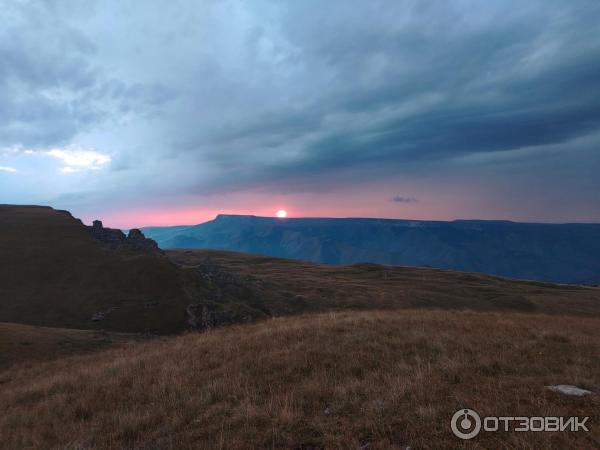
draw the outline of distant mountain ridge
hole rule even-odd
[[[566,283],[600,284],[600,224],[550,224],[479,220],[433,221],[357,218],[279,218],[236,215],[219,215],[214,220],[194,226],[154,227],[141,228],[145,235],[156,241],[161,248],[206,248],[245,252],[331,264],[373,263],[424,266],[482,273],[525,279]]]

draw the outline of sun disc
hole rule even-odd
[[[276,212],[276,216],[279,218],[286,218],[287,216],[287,211],[282,209],[283,210],[279,210]]]

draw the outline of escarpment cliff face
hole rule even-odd
[[[498,221],[459,220],[450,222],[383,219],[339,218],[292,218],[282,219],[267,217],[220,215],[214,220],[196,226],[158,227],[143,228],[145,235],[156,240],[161,248],[216,249],[251,253],[330,264],[370,263],[421,266],[490,274],[516,278],[551,282],[600,285],[600,224],[541,224]]]

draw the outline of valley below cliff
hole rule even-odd
[[[428,267],[483,273],[515,278],[549,282],[600,285],[600,224],[543,224],[502,221],[458,220],[452,222],[384,219],[338,218],[281,218],[229,215],[219,215],[213,220],[199,225],[170,227],[147,227],[142,229],[147,236],[154,239],[162,249],[180,248],[215,249],[250,253],[329,264],[371,263]]]

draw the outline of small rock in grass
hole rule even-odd
[[[578,396],[582,396],[592,394],[592,392],[588,390],[577,387],[573,385],[568,385],[563,384],[559,385],[545,386],[549,389],[555,392],[558,392],[567,395]]]

